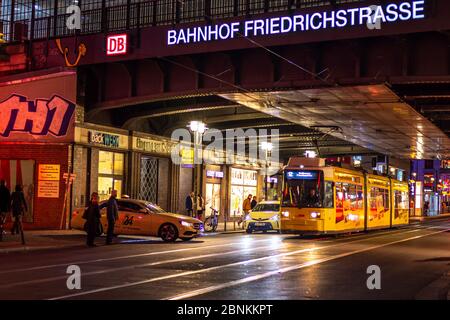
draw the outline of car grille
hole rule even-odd
[[[194,224],[194,229],[199,230],[201,229],[202,225],[202,223],[194,223],[193,226]]]

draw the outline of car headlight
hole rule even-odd
[[[185,227],[193,227],[193,224],[185,221],[180,221],[181,225]]]
[[[279,219],[279,215],[278,214],[274,215],[272,218],[271,216],[271,220],[273,220],[278,221]]]
[[[244,220],[247,221],[248,221],[252,219],[250,215],[251,214],[249,214],[245,216]]]
[[[287,211],[283,211],[282,213],[283,217],[289,218],[289,212]]]
[[[320,212],[311,212],[310,215],[310,217],[314,219],[319,218],[320,218]]]

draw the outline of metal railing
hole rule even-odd
[[[361,2],[366,0],[331,0],[327,1],[319,0],[2,0],[0,4],[0,30],[4,35],[4,39],[8,42],[73,36],[76,32],[80,34],[87,34],[113,32],[152,26],[177,24],[200,21],[212,21],[223,18],[244,16],[268,12],[287,11],[301,8],[316,7],[333,4],[339,5],[344,3]],[[74,3],[81,8],[81,30],[77,31],[67,29],[66,22],[70,16],[65,10]]]

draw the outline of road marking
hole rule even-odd
[[[316,265],[326,262],[361,253],[377,249],[391,245],[409,241],[419,239],[425,237],[430,236],[449,231],[450,229],[438,231],[425,235],[420,235],[409,238],[396,241],[380,245],[378,245],[341,254],[325,258],[313,260],[305,263],[283,268],[257,275],[244,278],[226,283],[208,287],[163,299],[164,300],[178,300],[190,298],[212,292],[255,281],[288,272],[297,270]]]
[[[120,271],[126,270],[146,267],[160,265],[164,264],[181,262],[198,259],[208,258],[216,256],[228,255],[250,251],[256,251],[262,249],[268,249],[273,248],[273,244],[268,246],[254,247],[248,248],[225,252],[220,252],[195,256],[178,258],[174,259],[152,262],[121,267],[100,270],[96,271],[88,272],[83,272],[82,277],[94,275],[103,274]],[[0,285],[0,288],[9,288],[24,285],[35,284],[67,279],[67,275],[62,276],[58,276],[54,277],[31,280],[21,282],[17,282]],[[276,248],[279,249],[287,249],[285,248]]]
[[[187,260],[191,260],[207,258],[215,256],[231,254],[268,248],[273,248],[273,244],[268,246],[256,247],[251,247],[247,249],[241,249],[228,252],[224,252],[188,257],[179,258],[155,262],[152,262],[121,267],[99,270],[98,271],[86,272],[83,273],[83,277],[100,274],[103,274],[120,271],[145,267],[165,264],[169,263],[182,262]],[[1,285],[0,286],[2,289],[15,287],[19,286],[49,282],[65,279],[68,277],[65,275],[63,276],[58,276],[18,282],[14,282]],[[377,233],[370,237],[367,237],[360,240],[367,240],[382,236],[389,232],[383,232],[381,233]],[[341,243],[341,241],[348,240],[348,238],[343,238],[333,241],[323,241],[320,243],[331,243],[329,242],[337,243],[337,242]],[[419,231],[415,229],[402,232],[389,233],[390,235],[395,234],[404,234],[412,232]],[[272,241],[278,239],[282,242],[282,238],[273,238],[269,240]],[[62,266],[67,267],[67,265],[65,264]]]
[[[275,258],[284,257],[306,252],[312,252],[329,248],[343,245],[361,242],[373,239],[374,237],[366,238],[352,241],[348,241],[344,243],[339,243],[327,246],[309,248],[278,254],[242,261],[217,266],[198,270],[190,271],[163,276],[130,283],[108,287],[91,290],[62,296],[48,299],[51,300],[60,300],[74,297],[87,295],[102,292],[134,286],[140,285],[163,280],[195,274],[202,273],[225,268],[233,266],[243,265],[255,262],[262,261]],[[415,231],[415,229],[400,233],[395,233],[395,235],[401,235]]]
[[[66,267],[69,265],[79,265],[112,261],[150,256],[182,252],[194,250],[213,248],[236,245],[242,245],[245,239],[250,239],[254,242],[262,242],[273,241],[274,238],[267,239],[257,240],[249,236],[244,238],[239,242],[227,243],[223,244],[206,246],[202,247],[201,246],[190,248],[172,249],[174,250],[161,251],[139,254],[107,258],[79,261],[47,265],[26,268],[7,270],[0,270],[0,275],[4,274],[15,273],[30,271],[34,271],[55,268],[62,267]],[[381,232],[373,233],[373,237],[386,234],[399,234],[407,228],[395,230],[389,230]],[[342,238],[334,241],[348,240],[348,238]],[[323,243],[331,242],[334,240],[329,240],[320,242]],[[281,236],[280,239],[287,239]]]
[[[19,272],[32,271],[62,267],[66,267],[69,265],[81,265],[86,264],[103,262],[120,260],[141,257],[166,254],[188,251],[212,248],[222,247],[236,245],[242,245],[242,241],[239,242],[227,243],[223,244],[206,246],[202,247],[200,246],[191,248],[187,248],[177,249],[147,253],[131,255],[107,258],[88,260],[71,262],[48,265],[18,269],[8,270],[4,270],[0,271],[0,274],[17,273]],[[273,241],[273,239],[265,239],[261,240],[251,240],[257,242],[262,242]]]

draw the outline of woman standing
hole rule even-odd
[[[84,213],[83,217],[86,221],[87,241],[87,246],[92,247],[96,246],[94,242],[98,227],[100,223],[100,218],[101,218],[98,200],[98,193],[92,193],[90,202],[88,207]]]
[[[22,221],[22,217],[27,210],[27,206],[24,195],[21,185],[16,185],[15,190],[11,196],[11,206],[12,216],[14,220],[12,229],[11,234],[21,233],[23,236]]]

